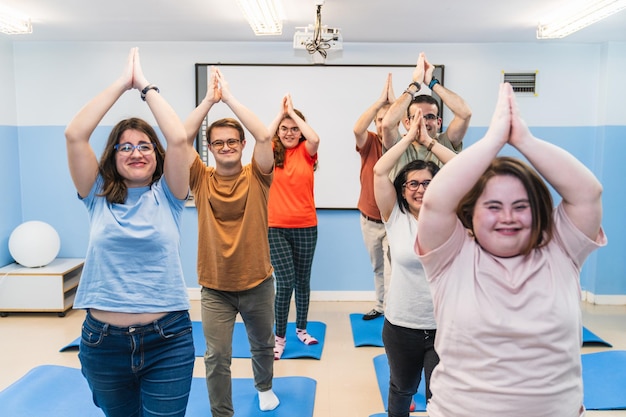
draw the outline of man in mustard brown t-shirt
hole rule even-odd
[[[273,176],[274,160],[270,134],[259,118],[233,97],[226,81],[218,69],[212,68],[208,83],[206,96],[185,122],[189,141],[194,140],[202,122],[214,104],[221,101],[229,107],[255,139],[254,149],[251,163],[243,166],[241,160],[246,141],[241,123],[231,118],[220,119],[211,124],[206,132],[208,148],[215,159],[215,167],[207,167],[197,154],[190,170],[190,184],[198,214],[198,253],[197,270],[201,293],[201,314],[207,349],[205,356],[206,377],[212,417],[232,417],[234,413],[232,401],[231,374],[232,339],[236,315],[240,314],[245,324],[250,344],[255,386],[259,394],[259,408],[264,411],[272,410],[280,404],[272,389],[274,354],[274,281],[269,252],[267,199]]]

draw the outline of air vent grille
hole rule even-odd
[[[515,93],[519,93],[537,95],[537,87],[536,83],[537,79],[537,72],[503,72],[503,82],[507,82],[511,84]]]

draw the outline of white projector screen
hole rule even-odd
[[[387,74],[391,73],[396,98],[404,91],[411,81],[414,65],[383,66],[357,65],[285,65],[204,63],[196,65],[196,105],[205,97],[208,71],[211,66],[219,67],[229,85],[234,96],[256,114],[268,126],[280,109],[282,97],[287,93],[291,94],[294,106],[302,112],[310,125],[319,135],[318,167],[315,176],[315,199],[317,208],[344,209],[355,209],[357,204],[360,190],[360,155],[356,152],[353,126],[362,113],[377,100],[383,89]],[[235,117],[224,103],[218,103],[211,110],[198,136],[196,147],[206,164],[213,165],[211,154],[206,149],[205,128],[215,120],[225,117]],[[246,131],[247,144],[243,154],[243,163],[249,163],[255,139]],[[433,75],[444,84],[444,67],[438,64]],[[422,90],[427,94],[431,93],[426,86]],[[443,116],[443,109],[440,105],[440,116]],[[375,131],[373,122],[369,129]]]

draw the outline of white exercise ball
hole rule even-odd
[[[54,228],[50,225],[41,221],[29,221],[23,223],[14,229],[9,238],[9,252],[16,262],[25,267],[41,267],[46,265],[53,261],[59,253],[60,247],[60,237]]]

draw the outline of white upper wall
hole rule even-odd
[[[600,95],[601,108],[601,113],[604,119],[601,118],[602,124],[611,125],[626,125],[626,83],[624,79],[626,72],[626,43],[609,43],[604,45],[602,55],[602,72],[601,83],[599,87]]]
[[[339,55],[330,54],[325,64],[412,65],[422,50],[432,63],[445,65],[445,85],[468,101],[473,111],[472,126],[485,126],[489,123],[503,71],[538,71],[538,96],[519,97],[521,110],[529,124],[535,126],[593,126],[601,124],[626,124],[621,94],[608,93],[603,87],[607,78],[615,82],[624,71],[626,44],[498,44],[346,44]],[[299,64],[311,62],[306,52],[293,50],[291,44],[282,42],[254,43],[157,42],[151,43],[114,42],[99,43],[79,42],[33,42],[13,44],[18,125],[65,125],[84,103],[112,82],[122,70],[128,50],[133,46],[139,46],[142,62],[147,78],[159,86],[162,92],[183,119],[193,109],[195,101],[194,63],[232,63]],[[151,119],[147,107],[142,115],[130,106],[130,96],[125,96],[105,118],[104,123],[112,125],[121,118],[131,115]],[[272,83],[280,90],[280,73],[272,80],[257,80],[251,70],[249,91],[253,96],[255,83]],[[394,80],[395,93],[400,94],[409,82],[408,80]],[[2,59],[0,85],[5,85],[10,74],[4,75],[6,60]],[[374,100],[382,87],[377,85],[363,85],[362,89],[371,89]],[[610,89],[624,92],[626,84],[621,82],[619,86],[611,85]],[[2,54],[10,54],[10,46],[0,44]],[[365,109],[370,103],[354,103]],[[451,121],[451,114],[444,114],[444,120]]]
[[[0,34],[0,121],[0,125],[16,126],[17,121],[15,83],[14,75],[13,54],[13,49],[12,42],[6,39],[7,35]]]

